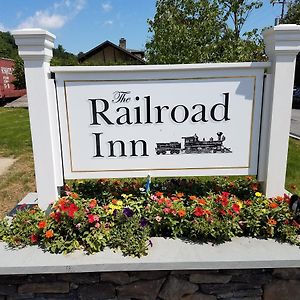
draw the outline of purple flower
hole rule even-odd
[[[130,208],[126,207],[125,209],[124,207],[123,214],[128,217],[132,217],[134,213]]]
[[[140,225],[141,227],[145,227],[148,223],[148,221],[146,219],[142,217],[140,220]]]

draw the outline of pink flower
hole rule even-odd
[[[163,211],[165,214],[169,214],[171,211],[171,209],[169,208],[164,208]]]
[[[100,223],[98,222],[95,224],[95,228],[99,228],[100,227]]]
[[[79,223],[74,226],[78,229],[81,227],[81,223]]]

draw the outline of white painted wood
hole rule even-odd
[[[269,197],[283,194],[285,181],[290,123],[292,100],[292,93],[294,81],[294,75],[296,55],[300,50],[300,25],[278,25],[263,32],[264,39],[266,46],[266,52],[272,63],[269,73],[270,82],[268,82],[269,87],[270,99],[265,97],[263,107],[263,117],[261,145],[265,152],[261,152],[259,177],[264,183],[264,192]]]
[[[52,49],[54,45],[55,36],[45,30],[39,29],[25,29],[13,31],[12,33],[19,48],[19,55],[24,59],[27,92],[30,116],[30,122],[34,156],[36,181],[38,197],[38,204],[43,209],[47,209],[50,203],[56,200],[58,196],[58,187],[63,185],[62,166],[60,147],[60,142],[57,113],[54,82],[50,77],[50,67],[49,63],[52,57]]]
[[[242,69],[251,67],[256,68],[266,68],[271,66],[270,62],[242,62],[240,63],[217,63],[195,64],[179,64],[157,65],[132,65],[110,66],[56,66],[50,68],[52,72],[58,73],[87,72],[89,73],[94,72],[125,72],[130,71],[134,72],[149,71],[171,71],[169,70],[177,71],[184,70],[184,71],[196,69],[197,70],[209,70],[218,69],[216,70],[225,69]]]
[[[208,67],[202,65],[190,65],[180,66],[180,70],[162,66],[150,66],[153,70],[137,67],[124,70],[124,66],[101,72],[62,72],[55,73],[57,83],[65,174],[66,179],[84,178],[125,177],[168,176],[250,175],[257,175],[257,163],[263,78],[264,74],[264,67],[270,65],[265,63],[250,64],[241,63],[242,67],[238,63],[234,69],[230,63],[225,69],[226,63],[222,68]],[[179,104],[183,104],[190,109],[190,117],[199,110],[192,112],[192,105],[200,103],[204,104],[209,115],[209,109],[217,103],[221,103],[226,92],[230,94],[229,109],[229,116],[230,120],[217,122],[208,117],[206,122],[192,123],[190,119],[177,125],[170,117],[170,111],[163,116],[164,124],[156,124],[155,107],[167,105],[170,109]],[[217,138],[217,132],[223,132],[225,137],[224,147],[231,147],[232,153],[187,153],[160,155],[155,154],[156,143],[169,142],[180,142],[183,149],[183,136],[192,136],[196,133],[200,140],[204,139]],[[130,109],[133,122],[136,105],[141,108],[141,124],[109,125],[102,121],[100,126],[91,125],[92,116],[90,99],[105,98],[110,105],[107,115],[114,123],[119,114],[115,110],[121,107]],[[126,153],[127,157],[108,157],[108,141],[123,139],[127,148]],[[141,157],[139,152],[138,157],[130,157],[130,140],[141,140],[147,141],[148,157]],[[126,103],[116,103],[112,102],[114,91],[130,91],[130,100]],[[145,104],[143,98],[147,95],[151,96],[151,124],[143,124],[145,117]],[[94,133],[101,133],[101,153],[104,157],[95,157],[95,140]],[[135,101],[137,95],[140,100]]]

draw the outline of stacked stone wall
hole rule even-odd
[[[49,274],[19,275],[0,275],[0,300],[23,299],[36,299],[40,300],[53,299],[119,300],[192,300],[215,300],[219,299],[230,300],[295,300],[300,299],[300,269],[293,268],[289,269],[260,269],[238,270],[224,270],[162,271],[120,272]]]

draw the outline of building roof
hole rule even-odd
[[[117,50],[122,52],[131,58],[135,60],[141,62],[139,63],[145,64],[145,61],[141,58],[135,55],[129,51],[107,40],[107,41],[104,42],[85,53],[79,57],[79,62],[83,62],[84,61],[95,54],[99,52],[105,48],[109,46],[116,48]],[[133,51],[137,53],[143,51]]]

